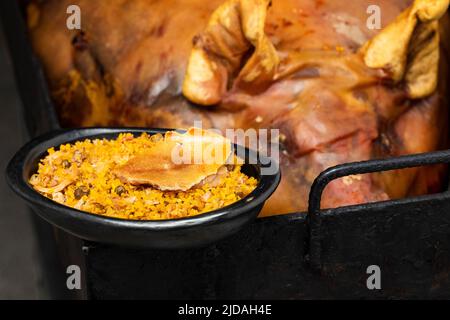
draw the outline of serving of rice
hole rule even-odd
[[[101,139],[78,141],[72,144],[61,145],[58,149],[52,148],[48,149],[48,154],[40,161],[37,173],[31,176],[29,182],[35,189],[46,197],[64,205],[95,214],[124,219],[141,220],[154,220],[171,219],[192,216],[218,209],[233,203],[243,198],[255,189],[257,180],[242,173],[240,165],[234,165],[223,174],[219,181],[205,182],[185,191],[162,191],[156,187],[148,185],[134,185],[122,182],[114,173],[115,168],[125,164],[130,159],[155,147],[163,137],[161,134],[151,135],[144,133],[136,138],[130,133],[122,133],[114,140]]]

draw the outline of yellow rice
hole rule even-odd
[[[219,183],[213,187],[207,184],[185,191],[161,191],[156,188],[148,186],[136,186],[122,183],[112,172],[116,166],[124,164],[132,157],[153,147],[158,140],[162,138],[160,134],[151,136],[145,133],[136,138],[131,133],[123,133],[115,140],[100,139],[79,141],[72,144],[61,145],[57,151],[53,148],[48,149],[48,155],[40,161],[37,173],[30,178],[30,184],[43,195],[60,203],[74,208],[96,214],[125,219],[140,220],[154,220],[169,219],[193,216],[229,205],[241,199],[247,195],[256,187],[257,181],[252,177],[248,177],[240,171],[240,166],[236,165]]]

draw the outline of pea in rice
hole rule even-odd
[[[136,156],[141,155],[157,145],[158,141],[163,139],[162,134],[150,135],[144,133],[138,137],[134,137],[131,133],[122,133],[114,140],[100,139],[79,141],[72,144],[61,145],[57,151],[53,148],[48,149],[48,155],[40,161],[37,173],[32,176],[29,181],[33,188],[48,198],[65,205],[81,210],[100,215],[125,219],[138,220],[157,220],[187,217],[218,209],[238,201],[253,191],[257,184],[256,179],[247,176],[240,171],[241,165],[235,165],[229,170],[223,170],[219,180],[205,182],[185,191],[162,191],[155,187],[148,185],[134,185],[121,181],[114,172],[116,168],[123,165]]]

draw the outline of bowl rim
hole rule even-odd
[[[146,132],[152,135],[169,131],[184,131],[184,130],[164,128],[108,127],[90,127],[88,128],[64,129],[55,130],[39,136],[26,143],[11,159],[6,169],[6,176],[8,184],[13,191],[32,205],[46,210],[61,211],[72,218],[86,221],[103,225],[113,225],[128,228],[156,230],[171,230],[202,225],[211,224],[219,220],[223,221],[232,219],[261,205],[269,198],[278,186],[281,178],[281,173],[278,164],[276,173],[269,175],[259,175],[259,180],[255,189],[244,198],[224,207],[194,216],[162,220],[133,220],[104,216],[76,209],[56,202],[42,195],[31,186],[25,176],[25,168],[29,163],[37,160],[38,155],[42,155],[51,147],[58,147],[63,144],[88,139],[93,139],[106,135],[117,135],[121,133],[130,133],[137,134]],[[267,157],[258,155],[258,164],[248,164],[260,168],[264,164],[271,165],[273,160]],[[234,143],[234,150],[242,149],[249,154],[257,155],[257,152]],[[265,159],[262,163],[259,159]]]

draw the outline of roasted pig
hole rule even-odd
[[[81,0],[31,1],[27,7],[27,18],[32,45],[44,68],[61,123],[65,127],[93,126],[190,127],[199,119],[205,128],[279,129],[282,182],[264,209],[263,216],[305,210],[311,184],[316,176],[326,168],[341,163],[432,151],[447,148],[448,29],[446,13],[449,0],[376,0],[381,20],[381,29],[370,27],[368,8],[375,2],[367,0],[342,1],[330,0],[159,0],[125,0],[103,1]],[[372,174],[349,176],[333,182],[325,190],[322,207],[331,207],[404,197],[438,191],[445,181],[445,166],[432,166]],[[69,30],[66,26],[67,6],[77,4],[81,13],[81,30]]]

